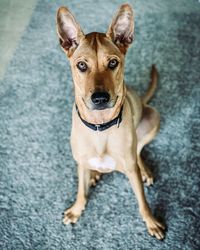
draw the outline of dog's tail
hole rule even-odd
[[[151,81],[150,83],[147,91],[141,98],[143,104],[148,104],[146,103],[150,100],[154,93],[157,86],[158,74],[157,70],[155,66],[156,65],[152,65],[151,74]]]

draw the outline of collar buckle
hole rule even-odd
[[[117,128],[119,128],[120,122],[120,117],[118,117],[117,122]]]
[[[96,130],[99,131],[100,125],[101,124],[95,124]]]

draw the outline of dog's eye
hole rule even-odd
[[[82,61],[80,61],[79,63],[78,61],[77,67],[81,72],[85,72],[87,69],[88,68],[86,63]]]
[[[118,61],[115,59],[111,59],[108,64],[108,68],[113,69],[115,69],[118,65]]]

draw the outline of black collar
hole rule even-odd
[[[117,124],[118,128],[122,120],[122,116],[123,106],[121,108],[119,113],[117,117],[110,121],[105,123],[99,124],[94,124],[90,123],[83,119],[82,118],[78,109],[77,105],[75,105],[78,115],[83,123],[88,127],[93,130],[96,131],[103,131],[111,127],[112,126]]]

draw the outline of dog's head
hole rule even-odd
[[[69,10],[64,7],[59,7],[57,14],[57,30],[61,47],[69,58],[71,66],[75,88],[75,92],[76,102],[82,102],[81,106],[85,106],[88,110],[102,110],[112,108],[119,103],[121,103],[124,93],[123,89],[124,71],[124,58],[127,50],[133,39],[134,26],[132,9],[129,4],[124,4],[119,9],[112,21],[107,33],[99,33],[95,32],[85,35]]]

